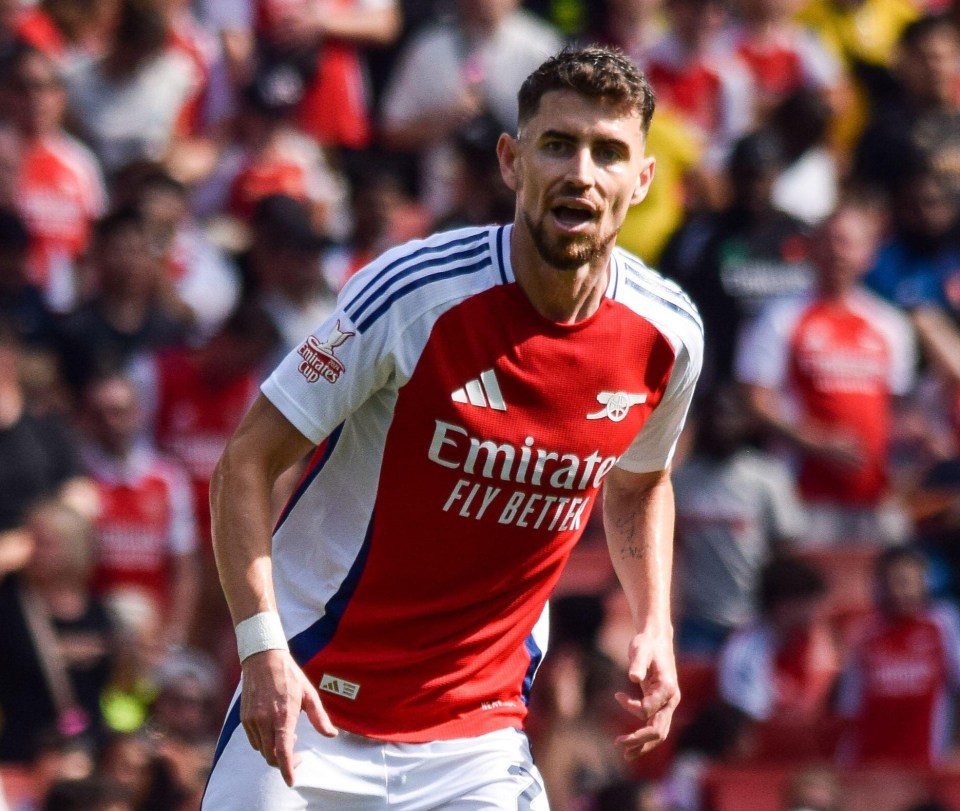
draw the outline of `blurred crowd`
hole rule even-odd
[[[120,0],[0,0],[0,772],[12,811],[184,811],[196,809],[238,671],[232,628],[213,566],[206,492],[214,464],[269,369],[322,321],[348,278],[382,250],[431,231],[512,220],[514,201],[498,175],[495,140],[516,128],[516,91],[525,76],[566,42],[615,44],[645,69],[659,100],[647,147],[658,161],[652,193],[629,214],[620,243],[689,291],[705,322],[707,355],[697,403],[676,462],[675,624],[683,702],[669,743],[640,763],[624,763],[611,744],[625,722],[611,696],[624,674],[630,616],[602,563],[589,587],[566,587],[555,602],[551,649],[531,709],[530,732],[555,811],[724,811],[728,809],[846,811],[865,792],[870,768],[896,763],[901,782],[884,786],[872,811],[960,808],[960,782],[946,779],[956,746],[951,699],[960,684],[960,3],[937,0]],[[585,557],[605,545],[597,516],[581,544]],[[301,472],[292,469],[275,494],[278,515]]]

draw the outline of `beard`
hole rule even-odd
[[[566,235],[551,240],[547,233],[543,220],[535,224],[528,213],[523,213],[523,219],[537,251],[542,259],[550,266],[560,271],[569,272],[592,263],[603,255],[609,245],[616,237],[616,232],[606,235],[601,233]]]

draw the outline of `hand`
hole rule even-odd
[[[855,437],[834,434],[821,437],[810,451],[815,455],[839,468],[854,472],[862,467],[866,461],[866,456],[861,444]]]
[[[293,786],[293,771],[301,759],[292,752],[296,739],[295,728],[301,709],[305,712],[313,727],[324,736],[333,737],[338,734],[322,705],[317,691],[286,650],[268,650],[249,656],[242,665],[241,721],[251,746],[261,754],[270,765],[279,769],[287,786]]]
[[[624,757],[628,760],[633,760],[650,751],[666,739],[674,712],[681,699],[671,638],[662,634],[642,633],[634,637],[629,646],[630,665],[628,675],[631,682],[639,685],[641,698],[633,697],[623,692],[616,693],[615,698],[625,710],[644,721],[644,725],[632,733],[618,737],[614,743],[624,746]]]

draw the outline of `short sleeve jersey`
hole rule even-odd
[[[544,604],[586,522],[603,479],[616,464],[635,473],[667,468],[687,411],[702,358],[702,333],[698,315],[682,291],[618,248],[613,255],[607,293],[595,315],[575,324],[556,324],[537,313],[515,279],[510,260],[510,226],[457,230],[392,249],[348,281],[333,315],[282,362],[262,391],[303,434],[319,445],[314,461],[280,518],[273,545],[275,591],[292,652],[319,689],[336,724],[373,738],[413,742],[475,735],[523,723],[527,692],[544,648]]]
[[[99,540],[95,581],[100,593],[129,587],[142,588],[164,608],[169,608],[171,596],[170,563],[176,557],[193,553],[196,542],[196,528],[192,495],[186,473],[171,461],[160,456],[147,446],[140,446],[123,462],[119,463],[88,447],[84,453],[85,464],[98,489],[100,508],[97,523]]]
[[[801,494],[809,500],[866,505],[876,503],[885,492],[892,396],[907,394],[912,386],[916,356],[912,329],[904,315],[866,291],[858,290],[841,304],[808,296],[772,303],[743,335],[737,358],[736,377],[742,382],[788,392],[796,401],[803,419],[857,439],[866,459],[853,471],[812,458],[804,459],[798,480]]]

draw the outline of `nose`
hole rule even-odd
[[[566,169],[566,181],[578,188],[588,188],[594,185],[596,167],[589,147],[585,146],[573,151]]]

